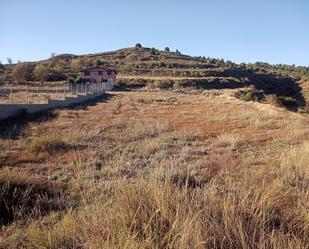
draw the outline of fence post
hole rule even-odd
[[[26,103],[29,103],[28,94],[28,84],[26,82]]]
[[[12,89],[12,85],[10,88],[10,100],[12,104],[13,102],[13,98]]]

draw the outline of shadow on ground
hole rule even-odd
[[[122,82],[118,83],[118,84],[114,86],[114,90],[117,91],[122,91],[127,92],[137,90],[142,88],[146,86],[146,84],[142,84],[140,83],[132,84],[134,83],[127,84],[123,82]]]
[[[188,87],[202,89],[234,89],[246,87],[251,87],[257,90],[261,90],[266,95],[273,95],[277,98],[281,105],[290,110],[296,110],[302,108],[306,106],[306,101],[302,94],[302,89],[296,79],[290,77],[284,76],[279,76],[268,73],[256,73],[251,70],[247,70],[239,71],[227,70],[229,71],[224,73],[220,76],[228,77],[232,77],[235,79],[228,79],[220,77],[207,79],[201,79],[185,80],[179,83],[183,87]],[[240,81],[236,79],[241,79]]]

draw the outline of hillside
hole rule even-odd
[[[254,64],[238,64],[220,59],[201,57],[194,57],[181,54],[180,52],[160,51],[154,48],[132,47],[109,52],[84,55],[62,54],[49,59],[32,63],[35,65],[42,65],[50,71],[50,75],[49,80],[63,80],[71,77],[75,78],[77,74],[81,69],[97,65],[113,67],[117,70],[118,74],[117,84],[123,88],[143,86],[168,89],[238,89],[246,87],[246,90],[240,91],[235,95],[245,100],[252,100],[269,103],[295,110],[305,110],[306,104],[307,88],[309,73],[309,67],[300,67],[285,65],[272,65],[265,63],[258,62]],[[11,73],[15,65],[7,65],[5,70],[2,70],[2,75],[3,81],[10,81],[14,80]]]

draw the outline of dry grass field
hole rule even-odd
[[[35,86],[35,83],[30,86],[22,85],[15,86],[9,85],[0,87],[0,104],[34,104],[32,103],[40,104],[47,104],[49,99],[60,100],[65,99],[65,97],[72,97],[77,96],[72,92],[70,92],[68,87],[64,88],[64,86],[59,84],[60,85],[52,86],[54,85],[49,86],[48,84]]]
[[[69,93],[65,93],[61,92],[55,93],[41,93],[43,92],[38,93],[34,92],[19,91],[12,94],[2,95],[0,95],[0,104],[44,104],[48,103],[49,98],[50,99],[57,100],[62,100],[66,98],[64,97],[73,97],[76,95]]]
[[[141,91],[115,92],[99,103],[81,108],[56,111],[51,117],[8,128],[2,127],[0,145],[0,211],[1,215],[0,248],[171,248],[179,249],[190,248],[277,248],[309,248],[309,117],[304,114],[295,113],[257,102],[243,101],[233,97],[233,90],[213,90],[197,92]]]

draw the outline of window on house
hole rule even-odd
[[[99,76],[103,75],[103,72],[102,71],[98,71],[98,75],[101,75]]]
[[[88,71],[84,71],[84,76],[90,76],[90,72]]]
[[[111,75],[112,73],[112,71],[107,71],[107,75]]]

